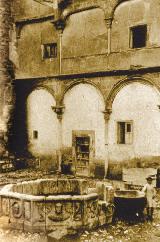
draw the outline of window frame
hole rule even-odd
[[[116,136],[116,141],[117,145],[132,145],[133,143],[133,133],[134,135],[133,130],[134,132],[133,125],[133,120],[117,120],[116,123],[116,131],[117,129]],[[124,123],[125,125],[124,137],[125,142],[123,143],[120,142],[120,130],[119,125],[120,123]],[[127,126],[128,124],[132,125],[130,127],[130,131],[127,131]]]
[[[129,36],[129,48],[132,49],[139,49],[146,48],[147,47],[148,33],[148,25],[146,24],[141,24],[133,26],[130,27]],[[146,27],[145,40],[145,46],[139,47],[134,47],[133,44],[133,30],[137,28],[141,28],[139,27]]]
[[[58,53],[57,53],[58,51],[57,50],[58,46],[56,42],[52,42],[48,43],[45,43],[41,45],[42,53],[42,59],[44,60],[53,59],[57,58]],[[48,55],[46,55],[47,51],[47,47],[48,47],[50,48],[49,52],[50,52]],[[54,54],[51,54],[51,47],[52,48],[54,48]]]

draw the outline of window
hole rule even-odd
[[[43,57],[43,59],[56,58],[57,56],[57,43],[47,43],[49,44],[45,44],[41,47],[43,47],[42,51]]]
[[[133,140],[133,124],[130,120],[129,122],[127,121],[125,122],[118,122],[117,125],[117,143],[120,144],[131,144]]]
[[[38,139],[38,132],[39,131],[35,130],[33,132],[33,139]]]
[[[130,30],[130,47],[133,48],[141,48],[146,46],[147,34],[147,25],[140,25],[138,26],[132,27]]]

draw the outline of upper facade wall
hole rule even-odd
[[[78,13],[74,14],[69,17],[67,21],[66,28],[64,29],[62,42],[63,40],[63,58],[78,57],[82,56],[100,54],[107,53],[107,30],[106,25],[104,19],[105,18],[104,13],[101,9],[94,9],[92,10],[85,11]]]
[[[160,46],[160,6],[159,1],[155,0],[134,0],[134,1],[122,3],[123,4],[119,5],[115,11],[112,26],[112,51],[115,52],[125,51],[130,50],[129,39],[130,41],[130,28],[134,27],[135,26],[146,24],[147,26],[147,39],[146,48],[150,47]]]
[[[35,17],[40,16],[49,15],[53,13],[53,12],[52,8],[48,7],[49,6],[42,5],[38,3],[33,0],[14,0],[13,3],[14,7],[13,5],[14,11],[15,19],[23,19]]]
[[[59,59],[59,52],[60,48],[58,35],[58,31],[49,20],[25,24],[21,31],[21,37],[18,41],[17,47],[19,59],[19,68],[17,67],[16,77],[21,78],[57,75],[60,71],[59,64],[61,63],[61,74],[68,74],[100,71],[127,70],[133,68],[143,68],[160,66],[160,61],[159,57],[160,53],[160,5],[158,0],[133,0],[122,3],[115,9],[111,29],[111,44],[109,47],[109,34],[107,18],[109,17],[103,9],[97,6],[96,8],[90,9],[86,8],[79,12],[72,11],[64,16],[66,26],[65,27],[62,36],[62,46],[61,61]],[[54,14],[50,8],[30,0],[22,1],[19,2],[19,12],[23,18],[28,14],[28,18],[45,15],[52,13]],[[131,28],[138,25],[143,25],[147,25],[147,35],[146,46],[142,48],[131,48],[130,44]],[[57,43],[57,57],[50,60],[42,60],[41,48],[46,42],[51,43],[52,41]],[[44,36],[45,36],[45,43],[43,43]],[[63,11],[67,14],[67,9]],[[78,7],[82,2],[80,0]],[[108,48],[110,48],[109,54],[108,52]],[[103,1],[97,1],[97,3]]]
[[[23,27],[23,29],[21,33],[21,37],[18,41],[18,50],[19,62],[18,75],[22,75],[26,77],[29,76],[50,76],[54,73],[59,69],[58,63],[58,58],[49,59],[45,59],[45,61],[42,57],[42,48],[43,44],[55,42],[56,44],[58,41],[58,37],[53,25],[50,21],[46,21],[42,23],[36,23],[31,25],[27,25]]]

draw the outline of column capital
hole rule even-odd
[[[62,117],[64,112],[65,106],[58,105],[56,106],[52,106],[52,110],[57,114],[57,118],[60,120],[62,120]]]
[[[105,20],[108,30],[110,27],[111,29],[112,23],[113,18],[111,17],[107,18]]]
[[[110,108],[108,108],[103,111],[104,117],[105,120],[108,121],[112,112],[112,109]]]
[[[52,21],[52,22],[57,30],[61,31],[62,33],[64,29],[66,24],[65,22],[66,21],[62,19],[58,19],[54,21]]]

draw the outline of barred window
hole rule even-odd
[[[41,47],[43,47],[42,49],[42,53],[43,59],[56,58],[57,56],[57,43],[47,43],[49,44],[45,44]]]

